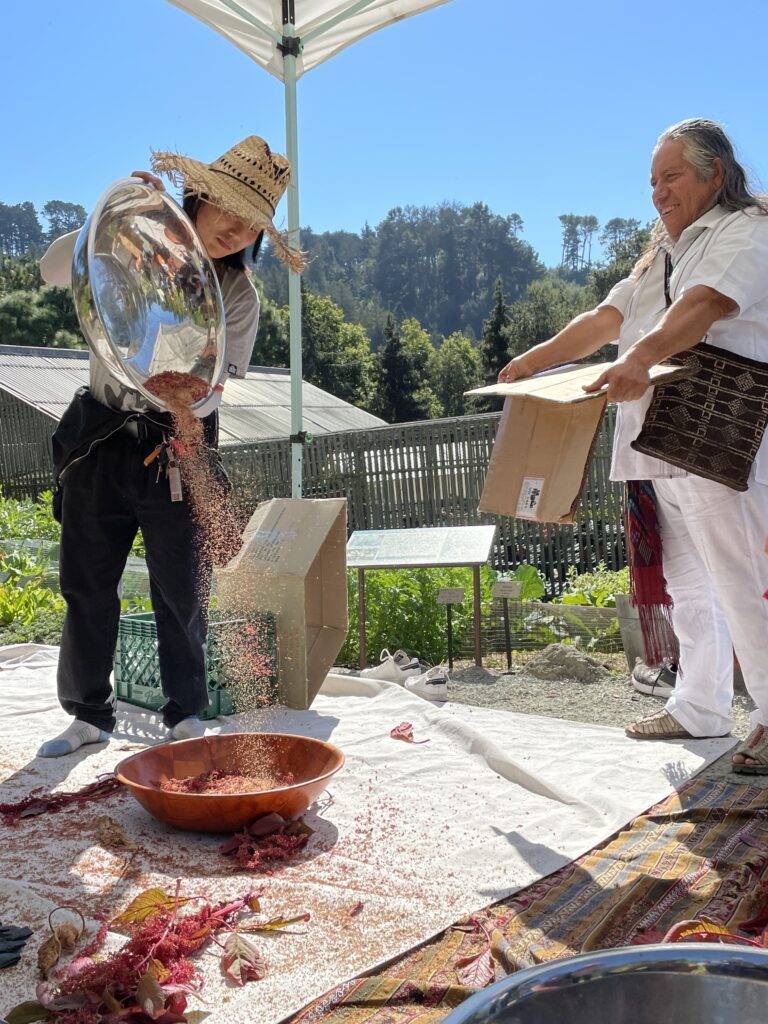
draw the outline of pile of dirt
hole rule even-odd
[[[605,682],[611,675],[606,668],[593,658],[587,655],[574,646],[561,644],[551,644],[532,658],[526,665],[526,673],[535,678],[545,680],[572,680],[583,683]]]
[[[455,669],[450,672],[450,680],[453,680],[464,683],[473,683],[483,685],[495,685],[500,674],[498,670],[493,670],[478,666],[470,665],[465,667]]]

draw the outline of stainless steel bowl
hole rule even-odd
[[[521,971],[470,997],[443,1020],[443,1024],[590,1024],[603,1021],[612,1024],[732,1024],[764,1024],[768,1016],[768,951],[732,945],[674,944],[616,948],[582,955]]]
[[[93,352],[120,382],[136,390],[156,407],[165,408],[164,403],[144,387],[149,377],[167,371],[193,374],[212,386],[218,381],[225,357],[225,326],[222,302],[215,271],[188,217],[168,195],[133,177],[115,182],[103,195],[78,235],[73,256],[72,283],[78,317],[84,334]]]

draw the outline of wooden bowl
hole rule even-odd
[[[344,754],[330,743],[302,736],[279,733],[234,733],[170,742],[146,749],[123,760],[115,770],[116,776],[151,815],[180,829],[211,832],[232,832],[242,828],[264,813],[275,812],[289,820],[301,815],[326,786],[328,779],[343,766]],[[292,784],[257,792],[232,794],[166,792],[159,787],[169,779],[195,776],[209,771],[216,768],[244,774],[255,773],[276,776],[292,773],[296,781]]]

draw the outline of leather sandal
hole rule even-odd
[[[665,709],[660,709],[645,716],[641,719],[625,728],[625,733],[632,738],[654,740],[683,739],[698,739],[721,738],[731,734],[727,733],[714,736],[695,736],[689,732]]]
[[[737,773],[759,775],[768,775],[768,728],[762,725],[758,725],[741,745],[733,755],[732,770]],[[734,761],[738,754],[755,762],[754,764]]]
[[[625,727],[625,733],[632,738],[655,740],[682,739],[695,739],[666,709],[660,709],[646,715],[636,722]]]
[[[626,727],[624,731],[635,739],[721,739],[725,736],[730,736],[730,732],[720,732],[715,736],[695,736],[681,725],[676,718],[667,711],[655,711]]]

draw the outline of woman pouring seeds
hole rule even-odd
[[[172,432],[170,416],[153,408],[144,398],[112,377],[104,363],[91,356],[89,387],[79,389],[54,434],[54,514],[61,523],[60,584],[67,605],[58,666],[58,696],[63,709],[75,719],[65,731],[42,745],[38,756],[59,758],[84,744],[108,741],[115,726],[116,699],[110,683],[120,615],[119,583],[137,530],[142,529],[157,629],[162,691],[167,699],[162,716],[173,740],[203,735],[204,727],[198,716],[208,705],[206,655],[208,580],[194,504],[185,493],[181,500],[172,500],[168,483],[146,459]],[[217,271],[226,319],[226,354],[223,363],[229,376],[244,378],[258,327],[259,300],[245,267],[248,252],[254,259],[266,231],[275,254],[295,269],[301,269],[302,257],[273,226],[274,211],[291,177],[287,159],[271,151],[265,140],[251,135],[209,165],[165,151],[153,154],[153,171],[166,173],[182,187],[184,207]],[[41,274],[48,284],[69,285],[76,232],[56,240],[41,259]],[[218,406],[224,381],[219,381],[209,399],[193,412],[200,418],[210,466],[218,435]],[[161,179],[145,171],[132,175],[163,191]]]

